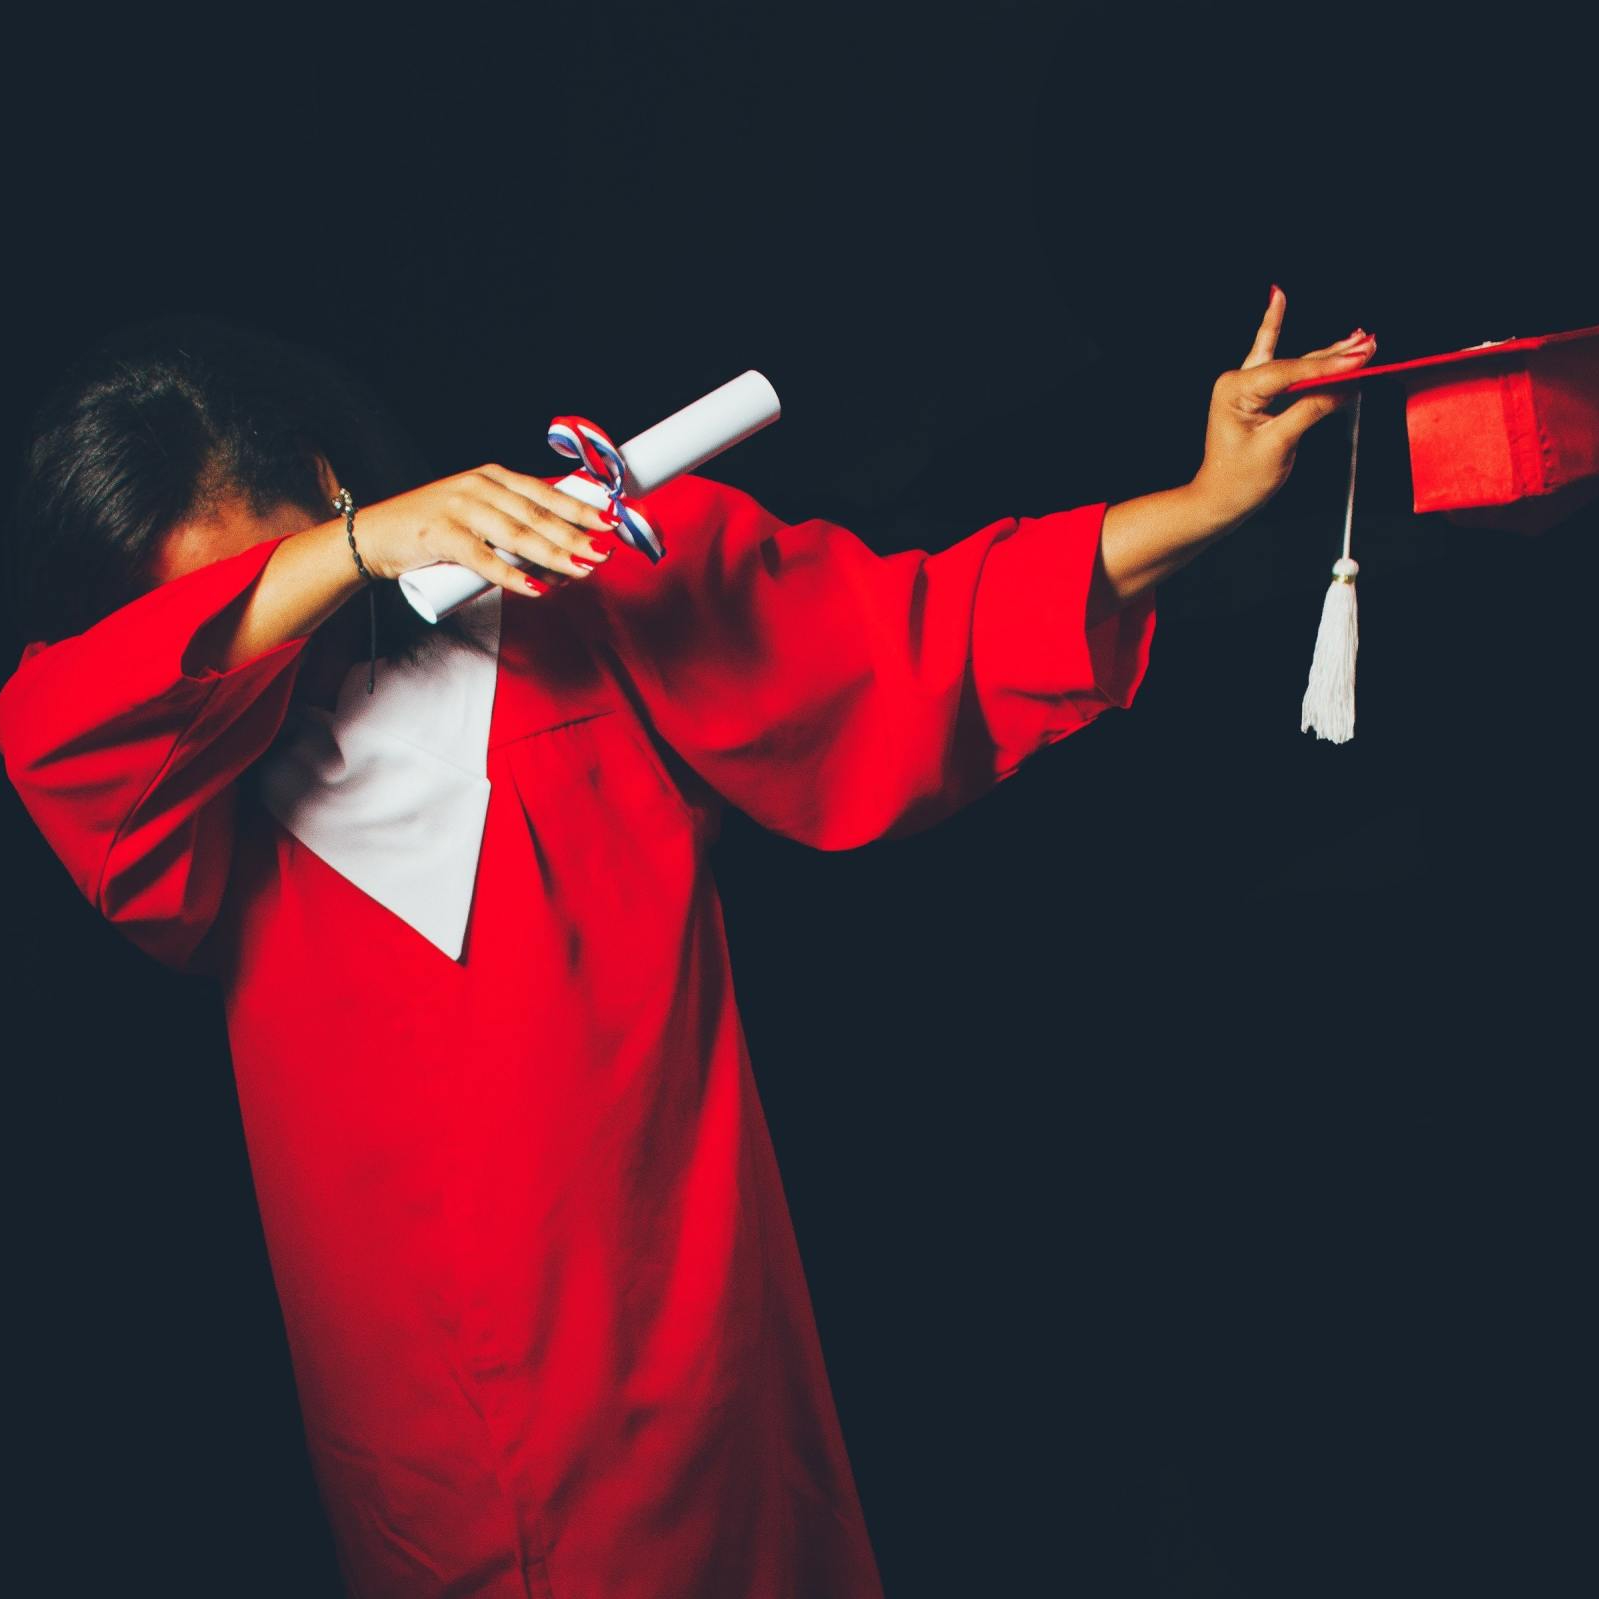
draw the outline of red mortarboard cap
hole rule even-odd
[[[1505,341],[1292,385],[1291,393],[1396,375],[1405,387],[1415,512],[1447,512],[1450,521],[1528,533],[1542,532],[1599,495],[1599,325],[1569,332]]]

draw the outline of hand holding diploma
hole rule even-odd
[[[396,574],[407,599],[420,614],[434,623],[494,585],[527,592],[514,569],[530,563],[548,565],[543,552],[545,542],[559,547],[554,570],[581,577],[593,568],[572,561],[599,559],[586,541],[576,546],[580,528],[613,531],[653,561],[665,554],[662,539],[643,514],[627,502],[696,467],[778,419],[781,407],[771,384],[760,373],[749,370],[616,449],[600,429],[578,417],[557,418],[549,435],[553,447],[585,464],[553,486],[496,468],[483,468],[501,488],[523,496],[533,514],[564,519],[566,531],[521,521],[517,507],[506,501],[504,528],[489,525],[480,515],[470,529],[480,547],[474,550],[455,541],[448,551],[440,546],[435,564],[412,563]],[[514,568],[510,574],[493,569],[495,562]],[[598,515],[603,507],[615,520]]]
[[[451,562],[451,570],[473,577],[477,594],[496,584],[516,594],[535,595],[546,592],[554,578],[584,577],[610,556],[613,526],[602,510],[534,477],[488,463],[372,505],[360,512],[357,533],[364,561],[375,579],[394,579],[433,560]],[[515,565],[503,552],[515,552]]]

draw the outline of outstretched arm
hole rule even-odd
[[[656,731],[714,790],[772,830],[822,849],[844,849],[928,827],[1011,776],[1032,755],[1134,698],[1148,665],[1157,583],[1265,502],[1287,476],[1299,436],[1337,403],[1318,395],[1273,416],[1271,400],[1297,378],[1350,369],[1369,359],[1375,344],[1362,334],[1294,362],[1273,359],[1285,301],[1277,290],[1244,366],[1216,383],[1203,466],[1186,487],[1123,503],[1003,518],[941,550],[878,555],[849,530],[817,518],[790,525],[732,486],[689,475],[650,496],[668,532],[669,556],[656,567],[625,555],[577,595],[575,614],[600,622],[619,666]]]

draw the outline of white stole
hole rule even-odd
[[[430,641],[420,662],[386,661],[378,668],[374,692],[367,694],[367,661],[350,667],[333,710],[293,704],[277,739],[253,767],[258,794],[283,827],[345,878],[402,919],[452,959],[459,960],[473,896],[491,785],[486,776],[486,757],[498,670],[502,590],[497,584],[454,612],[493,652],[480,654],[445,635]]]

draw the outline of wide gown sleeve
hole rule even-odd
[[[135,944],[165,964],[184,971],[219,911],[232,853],[237,777],[268,747],[283,721],[307,635],[280,644],[224,672],[205,666],[197,653],[201,630],[250,589],[281,538],[277,537],[160,585],[82,632],[52,644],[30,643],[0,693],[0,753],[19,798],[85,898]]]
[[[658,734],[716,791],[767,828],[821,849],[842,850],[927,828],[1012,775],[1030,755],[1087,725],[1106,708],[1130,706],[1147,669],[1155,619],[1153,590],[1091,628],[1086,607],[1106,506],[1099,504],[1035,517],[1005,517],[933,554],[915,549],[880,557],[849,529],[822,519],[786,524],[741,490],[690,474],[649,498],[666,540],[667,556],[652,568],[636,553],[622,548],[593,580],[614,651]]]

